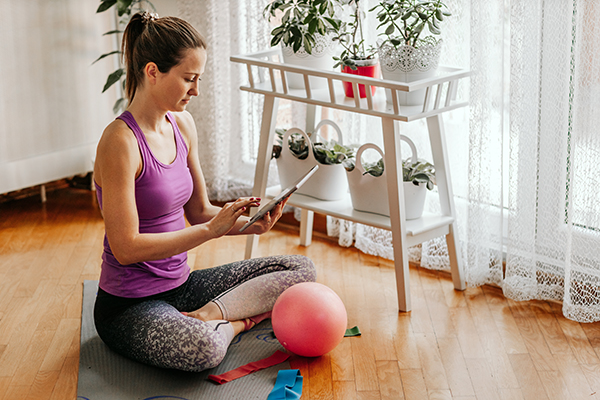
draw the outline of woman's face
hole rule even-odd
[[[198,88],[201,75],[204,73],[206,62],[206,50],[202,48],[187,49],[183,58],[179,64],[171,68],[169,72],[163,74],[159,72],[155,94],[155,99],[165,110],[178,112],[184,111],[191,98],[199,94]]]

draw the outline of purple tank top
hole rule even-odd
[[[173,128],[177,152],[175,160],[170,165],[164,164],[155,158],[144,135],[130,112],[126,111],[117,118],[124,121],[136,136],[143,163],[142,171],[135,181],[135,193],[136,205],[139,218],[139,233],[156,233],[176,231],[185,228],[184,206],[191,196],[193,189],[192,178],[187,163],[188,150],[172,114],[167,113],[167,117]],[[139,298],[163,292],[177,287],[185,282],[189,274],[190,269],[187,263],[187,252],[160,260],[143,262],[122,266],[114,257],[105,234],[99,287],[112,295],[130,298]],[[96,184],[98,201],[102,209],[102,189]]]

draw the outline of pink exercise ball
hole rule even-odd
[[[307,282],[294,285],[285,290],[275,302],[271,317],[273,329],[275,335],[284,348],[295,354],[306,357],[317,357],[329,352],[337,346],[343,338],[346,330],[347,322],[347,313],[343,302],[333,290],[322,284],[311,282]]]

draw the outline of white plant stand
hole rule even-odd
[[[399,311],[407,312],[411,310],[408,255],[407,248],[433,238],[445,235],[449,254],[453,283],[456,290],[465,290],[465,283],[455,221],[456,214],[452,190],[442,117],[443,112],[467,106],[469,102],[456,99],[458,80],[469,77],[470,71],[449,67],[441,67],[438,76],[408,83],[388,81],[335,72],[316,70],[281,63],[281,51],[277,49],[247,55],[231,57],[231,61],[247,65],[248,84],[239,89],[264,95],[264,105],[261,125],[260,140],[252,196],[264,198],[276,195],[281,188],[266,188],[274,137],[275,125],[279,97],[307,104],[307,115],[306,132],[314,132],[316,106],[327,107],[380,117],[382,124],[390,217],[353,210],[350,195],[340,201],[321,201],[308,196],[293,194],[287,204],[301,208],[300,244],[306,246],[311,244],[313,217],[315,212],[385,229],[391,230],[397,287]],[[402,178],[401,141],[399,137],[399,122],[409,122],[426,117],[441,207],[441,214],[424,213],[420,219],[406,221]],[[427,89],[423,106],[399,106],[398,92],[412,92],[421,89]],[[367,98],[363,99],[345,97],[341,81],[352,82],[354,93],[358,93],[358,84],[366,85]],[[305,89],[289,89],[285,72],[303,75]],[[258,235],[249,235],[247,241],[245,257],[250,259],[258,244]],[[393,94],[392,104],[386,103],[384,89],[390,89]],[[320,88],[310,87],[315,78],[319,78],[321,82]],[[372,97],[370,86],[378,86],[376,95]]]

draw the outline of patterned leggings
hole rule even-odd
[[[161,294],[140,299],[129,299],[113,296],[100,290],[96,299],[94,314],[96,328],[101,339],[114,351],[128,358],[159,367],[198,372],[218,365],[224,357],[229,343],[226,336],[209,323],[185,316],[181,312],[195,311],[211,301],[218,304],[227,320],[236,320],[251,317],[271,310],[278,296],[287,288],[297,283],[315,281],[316,273],[312,261],[304,256],[292,255],[249,259],[208,269],[192,271],[186,283],[180,287]]]

